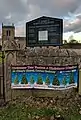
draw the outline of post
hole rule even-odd
[[[4,74],[5,76],[4,69],[4,57],[5,59],[4,51],[2,51],[2,68],[3,74],[2,72],[3,76],[3,97],[5,103],[5,79]]]
[[[5,79],[4,74],[5,76],[4,67],[4,57],[5,59],[4,50],[4,43],[3,36],[3,32],[2,35],[2,68],[3,74],[2,72],[3,80],[3,98],[5,103]],[[3,22],[2,24],[2,32],[3,30]]]
[[[79,72],[80,74],[79,65],[77,64],[78,73],[78,77],[77,86],[77,91],[79,94],[80,82],[80,76]]]

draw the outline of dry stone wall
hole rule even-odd
[[[78,63],[79,64],[79,68],[81,68],[81,49],[60,49],[57,47],[53,48],[55,47],[51,47],[47,48],[45,47],[41,48],[37,47],[35,48],[28,48],[24,50],[12,51],[7,51],[6,66],[6,78],[5,76],[6,80],[6,95],[8,99],[11,99],[11,84],[10,86],[11,81],[10,66],[11,64],[16,65],[61,65],[76,64]]]
[[[17,57],[16,61],[18,65],[25,65],[23,64],[30,65],[64,65],[73,64],[77,64],[78,62],[80,68],[81,66],[81,50],[67,49],[62,49],[50,47],[51,48],[46,48],[42,47],[44,48],[28,48],[25,50],[21,51],[17,51],[16,57]]]

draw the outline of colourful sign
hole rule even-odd
[[[24,65],[26,66],[12,66],[11,71],[11,87],[12,89],[23,88],[28,88],[43,89],[50,89],[59,90],[68,89],[73,87],[77,87],[78,85],[78,67],[76,66],[70,66],[72,65],[68,66],[28,66]]]

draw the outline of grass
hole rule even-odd
[[[80,115],[76,116],[75,115],[73,116],[74,115],[65,117],[65,120],[81,120],[81,116]]]
[[[32,120],[32,117],[34,120],[35,116],[44,117],[50,117],[50,116],[55,114],[56,112],[56,110],[55,109],[51,109],[50,107],[50,109],[44,108],[40,109],[34,108],[29,108],[24,104],[20,104],[22,105],[19,104],[15,105],[9,105],[9,106],[5,108],[1,108],[0,111],[0,120]]]
[[[15,104],[17,103],[13,104],[12,103],[3,108],[0,108],[0,120],[36,120],[35,116],[36,117],[37,115],[40,119],[41,120],[41,118],[49,118],[53,115],[56,115],[61,114],[59,115],[64,116],[64,119],[60,119],[63,120],[81,120],[81,115],[76,113],[77,114],[73,113],[75,114],[72,113],[68,114],[69,115],[59,112],[59,110],[55,108],[45,108],[47,107],[43,108],[30,107],[25,103],[19,103]],[[48,119],[43,119],[46,120]]]

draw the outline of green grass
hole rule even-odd
[[[72,116],[68,116],[64,117],[64,120],[81,120],[81,115],[76,115],[78,116],[74,115],[70,115]]]
[[[29,108],[24,104],[20,104],[22,105],[18,104],[16,105],[9,105],[9,106],[5,108],[1,108],[0,111],[0,120],[28,120],[30,118],[31,119],[36,116],[43,117],[41,116],[48,117],[46,116],[50,117],[50,116],[55,114],[57,111],[55,109],[51,109],[50,107],[50,109],[44,108],[40,109],[34,108],[30,108],[29,106]]]
[[[71,115],[71,113],[67,115],[68,114],[65,115],[64,113],[58,112],[60,111],[55,108],[45,108],[47,107],[43,108],[38,109],[40,108],[30,107],[26,104],[24,103],[18,103],[20,104],[16,103],[18,104],[10,104],[3,108],[0,108],[0,120],[36,120],[36,118],[34,117],[39,116],[41,118],[45,117],[49,118],[48,117],[50,118],[52,115],[56,115],[61,114],[59,115],[64,116],[64,120],[81,120],[81,115],[77,114],[78,113],[74,114],[72,113]]]

